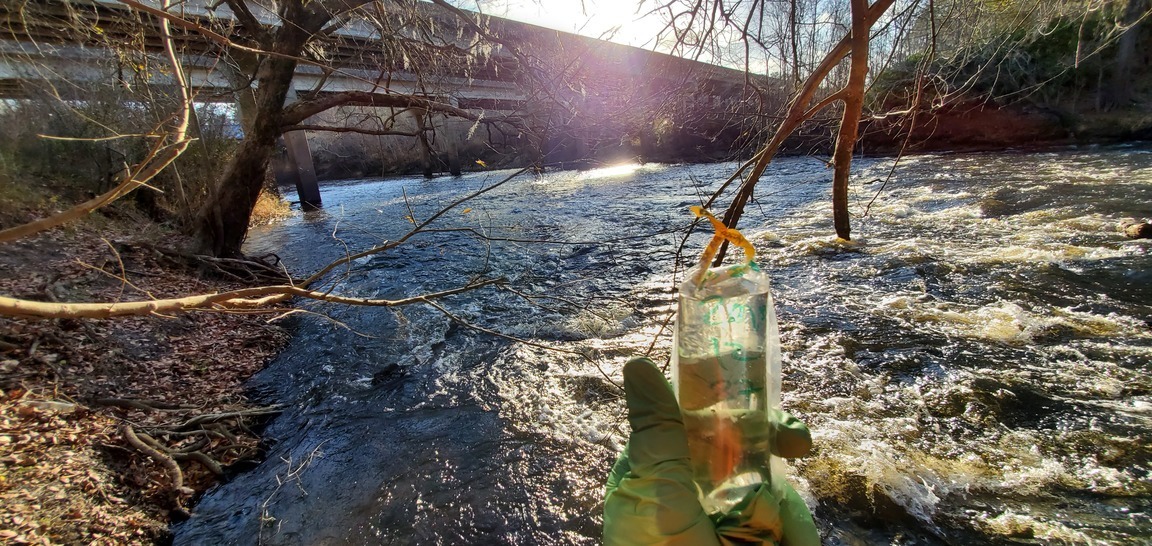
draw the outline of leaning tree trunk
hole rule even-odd
[[[877,0],[870,7],[867,0],[853,0],[852,4],[853,30],[832,48],[803,83],[789,106],[785,117],[772,138],[760,152],[750,172],[726,210],[723,222],[730,228],[735,228],[753,192],[757,182],[785,139],[804,122],[828,105],[838,101],[845,102],[845,116],[842,121],[849,126],[839,132],[833,160],[837,168],[834,184],[834,212],[837,234],[846,240],[850,234],[847,194],[852,152],[857,138],[863,103],[870,29],[896,0]],[[853,60],[849,81],[844,88],[814,105],[809,106],[828,75],[849,54]],[[738,176],[734,175],[710,197],[704,207],[709,207]],[[721,266],[728,244],[725,240],[712,266]]]
[[[852,25],[849,79],[843,94],[844,109],[843,116],[834,151],[833,207],[834,225],[837,236],[850,241],[850,218],[848,208],[848,191],[853,149],[857,141],[860,118],[862,114],[865,88],[865,81],[868,70],[869,34],[872,21],[868,20],[868,0],[852,0]]]
[[[281,132],[283,108],[293,77],[297,61],[290,56],[300,51],[308,36],[302,31],[291,32],[286,24],[273,50],[285,56],[269,56],[259,68],[255,98],[255,113],[235,155],[199,212],[197,234],[201,251],[216,256],[239,256],[247,231],[252,211],[262,188],[269,161]]]

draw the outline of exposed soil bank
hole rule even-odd
[[[912,131],[889,120],[867,120],[863,126],[861,145],[866,152],[877,153],[948,151],[979,151],[1057,145],[1117,142],[1152,139],[1152,106],[1137,105],[1130,108],[1101,111],[1088,108],[1076,110],[1019,105],[999,106],[991,102],[969,101],[918,114]]]

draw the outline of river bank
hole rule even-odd
[[[884,544],[883,528],[935,543],[936,529],[990,540],[1024,535],[1125,540],[1148,527],[1125,513],[1146,513],[1148,491],[1132,479],[1148,456],[1137,416],[1146,406],[1147,331],[1130,318],[1144,314],[1146,249],[1120,239],[1113,225],[1122,217],[1147,215],[1145,148],[1104,152],[1065,150],[1022,157],[911,157],[862,229],[867,245],[843,249],[827,241],[826,168],[814,159],[782,159],[766,181],[769,212],[754,229],[779,287],[790,368],[788,402],[821,434],[823,448],[795,476],[817,500],[825,535]],[[510,344],[460,327],[434,310],[414,307],[401,313],[338,309],[328,315],[351,329],[306,318],[292,348],[273,359],[288,337],[261,317],[207,314],[94,322],[0,320],[0,539],[17,543],[155,544],[169,541],[168,522],[184,516],[173,503],[170,473],[126,442],[122,426],[173,430],[197,415],[249,411],[246,384],[267,404],[285,403],[285,415],[268,429],[269,452],[252,472],[227,472],[229,484],[198,505],[177,543],[307,542],[327,532],[384,544],[455,536],[512,544],[516,537],[563,537],[572,544],[596,543],[602,479],[620,446],[620,400],[598,371],[567,354]],[[526,292],[588,302],[583,308],[528,307],[496,292],[453,298],[452,309],[483,326],[563,349],[592,350],[607,371],[647,347],[668,303],[663,267],[675,261],[669,226],[683,224],[696,178],[714,185],[736,167],[652,165],[531,177],[445,218],[448,224],[500,226],[488,261],[482,245],[443,233],[356,264],[348,286],[387,296],[447,286],[491,265]],[[4,247],[0,255],[0,294],[63,301],[133,299],[227,289],[237,284],[209,282],[122,242],[144,240],[160,246],[181,246],[174,236],[119,207],[82,225]],[[405,213],[424,217],[462,192],[493,182],[474,173],[461,179],[360,181],[330,188],[328,209],[254,231],[254,251],[284,251],[308,271],[342,254],[333,233],[356,249],[410,228]],[[224,440],[259,458],[259,420],[234,425],[196,451],[219,449]],[[196,461],[182,461],[186,507],[216,479]],[[1044,503],[1077,501],[1086,530],[1064,528]],[[858,283],[882,296],[844,308]],[[133,400],[163,411],[97,404],[101,398]],[[1055,415],[1035,416],[1015,398],[1043,402]],[[887,165],[864,159],[862,179],[887,173]],[[559,246],[513,242],[529,238],[580,241]],[[1009,449],[1021,438],[1036,446],[1036,454]],[[650,241],[612,240],[620,234],[654,234]],[[630,208],[639,188],[647,197],[642,211]],[[1097,298],[1077,287],[1098,285],[1108,298]],[[1100,399],[1121,409],[1115,416],[1099,410]],[[1074,442],[1046,440],[1054,428]],[[886,336],[916,326],[911,339]],[[1095,458],[1095,445],[1107,445],[1107,459]],[[286,475],[300,486],[275,488]],[[1053,184],[1065,200],[1050,205]],[[1054,283],[1055,294],[1032,294]],[[1003,254],[1004,236],[1018,234]]]
[[[893,120],[885,119],[866,120],[862,127],[860,149],[873,154],[919,153],[945,151],[964,151],[969,152],[1030,149],[1035,150],[1051,147],[1084,144],[1103,144],[1147,140],[1152,140],[1152,111],[1143,103],[1124,109],[1101,110],[1088,107],[1072,108],[1062,105],[1043,107],[1021,103],[1000,106],[989,99],[957,102],[931,111],[926,111],[914,118]],[[914,130],[908,131],[909,119],[915,119]]]
[[[201,493],[220,479],[213,471],[233,472],[233,466],[261,456],[258,428],[262,418],[244,394],[244,383],[284,346],[290,336],[265,315],[200,313],[177,316],[135,317],[110,321],[0,319],[0,544],[152,544],[169,542],[169,526]],[[123,205],[74,225],[0,248],[0,294],[42,301],[111,301],[169,297],[239,288],[243,283],[208,279],[131,243],[145,242],[158,247],[179,248],[184,241]],[[137,441],[161,451],[172,452],[183,482],[176,490],[171,469],[130,443],[128,429]],[[197,416],[213,415],[204,426],[186,426]]]

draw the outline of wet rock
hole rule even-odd
[[[1008,215],[1010,211],[1010,206],[1003,201],[997,199],[989,198],[980,201],[979,205],[981,212],[981,216],[985,218],[996,218]]]
[[[405,370],[395,363],[392,363],[387,365],[382,369],[374,374],[371,381],[372,387],[377,387],[387,383],[395,379],[403,377],[405,374]]]
[[[1148,223],[1134,222],[1132,223],[1126,223],[1121,225],[1121,228],[1126,237],[1133,239],[1152,239],[1152,224]]]

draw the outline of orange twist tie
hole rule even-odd
[[[756,252],[753,246],[737,229],[729,228],[713,215],[698,205],[690,208],[694,215],[708,219],[715,229],[715,234],[703,252],[698,262],[699,270],[695,279],[697,287],[701,286],[710,263],[718,252],[723,242],[727,241],[743,249],[748,265],[754,261]]]

